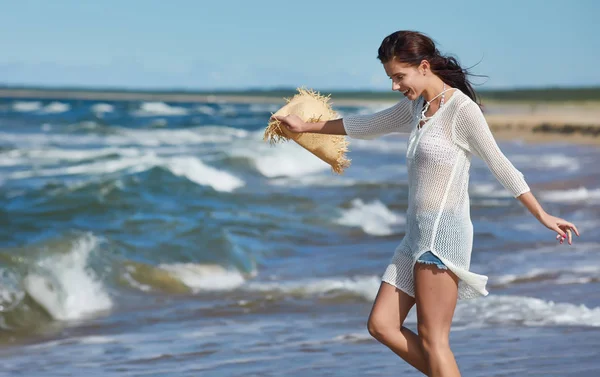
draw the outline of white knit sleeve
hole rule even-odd
[[[496,142],[484,116],[476,102],[470,101],[459,107],[455,124],[455,138],[458,144],[471,153],[475,154],[483,160],[496,178],[515,198],[526,192],[531,191],[522,173],[514,167],[500,149]]]
[[[413,120],[413,114],[415,103],[407,98],[403,98],[400,102],[393,106],[375,113],[366,115],[356,115],[344,117],[342,120],[346,133],[349,137],[359,139],[373,139],[379,136],[394,132],[401,132],[410,133]]]

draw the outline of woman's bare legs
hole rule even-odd
[[[428,264],[416,263],[414,268],[416,306],[417,312],[418,332],[429,369],[427,375],[431,377],[459,377],[460,373],[453,354],[449,345],[449,333],[458,295],[458,278],[449,270],[442,270],[433,265]]]
[[[368,329],[370,334],[411,365],[427,375],[428,367],[421,345],[421,341],[417,335],[407,328],[403,327],[403,323],[408,313],[415,303],[415,299],[388,283],[382,282],[381,284],[368,321]]]

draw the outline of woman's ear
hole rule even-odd
[[[430,65],[428,61],[426,60],[422,60],[419,66],[419,70],[421,74],[425,76],[430,69]]]

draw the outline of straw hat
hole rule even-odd
[[[264,134],[264,140],[273,143],[284,141],[293,140],[301,146],[329,164],[335,173],[342,174],[344,169],[350,166],[350,160],[346,158],[345,153],[349,144],[344,135],[334,135],[314,133],[296,133],[289,130],[285,127],[281,127],[281,122],[273,118],[268,124]],[[304,122],[314,122],[330,120],[338,118],[338,114],[332,109],[328,102],[330,97],[323,96],[316,92],[310,89],[298,88],[298,93],[290,99],[285,99],[287,103],[272,115],[277,116],[286,116],[292,114],[299,116]]]

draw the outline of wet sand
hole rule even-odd
[[[519,139],[529,142],[571,142],[579,144],[585,144],[600,145],[600,104],[553,104],[521,106],[521,110],[526,109],[528,111],[496,112],[485,115],[491,130],[497,138],[505,140],[510,139]],[[513,110],[520,107],[518,105],[513,105]]]

